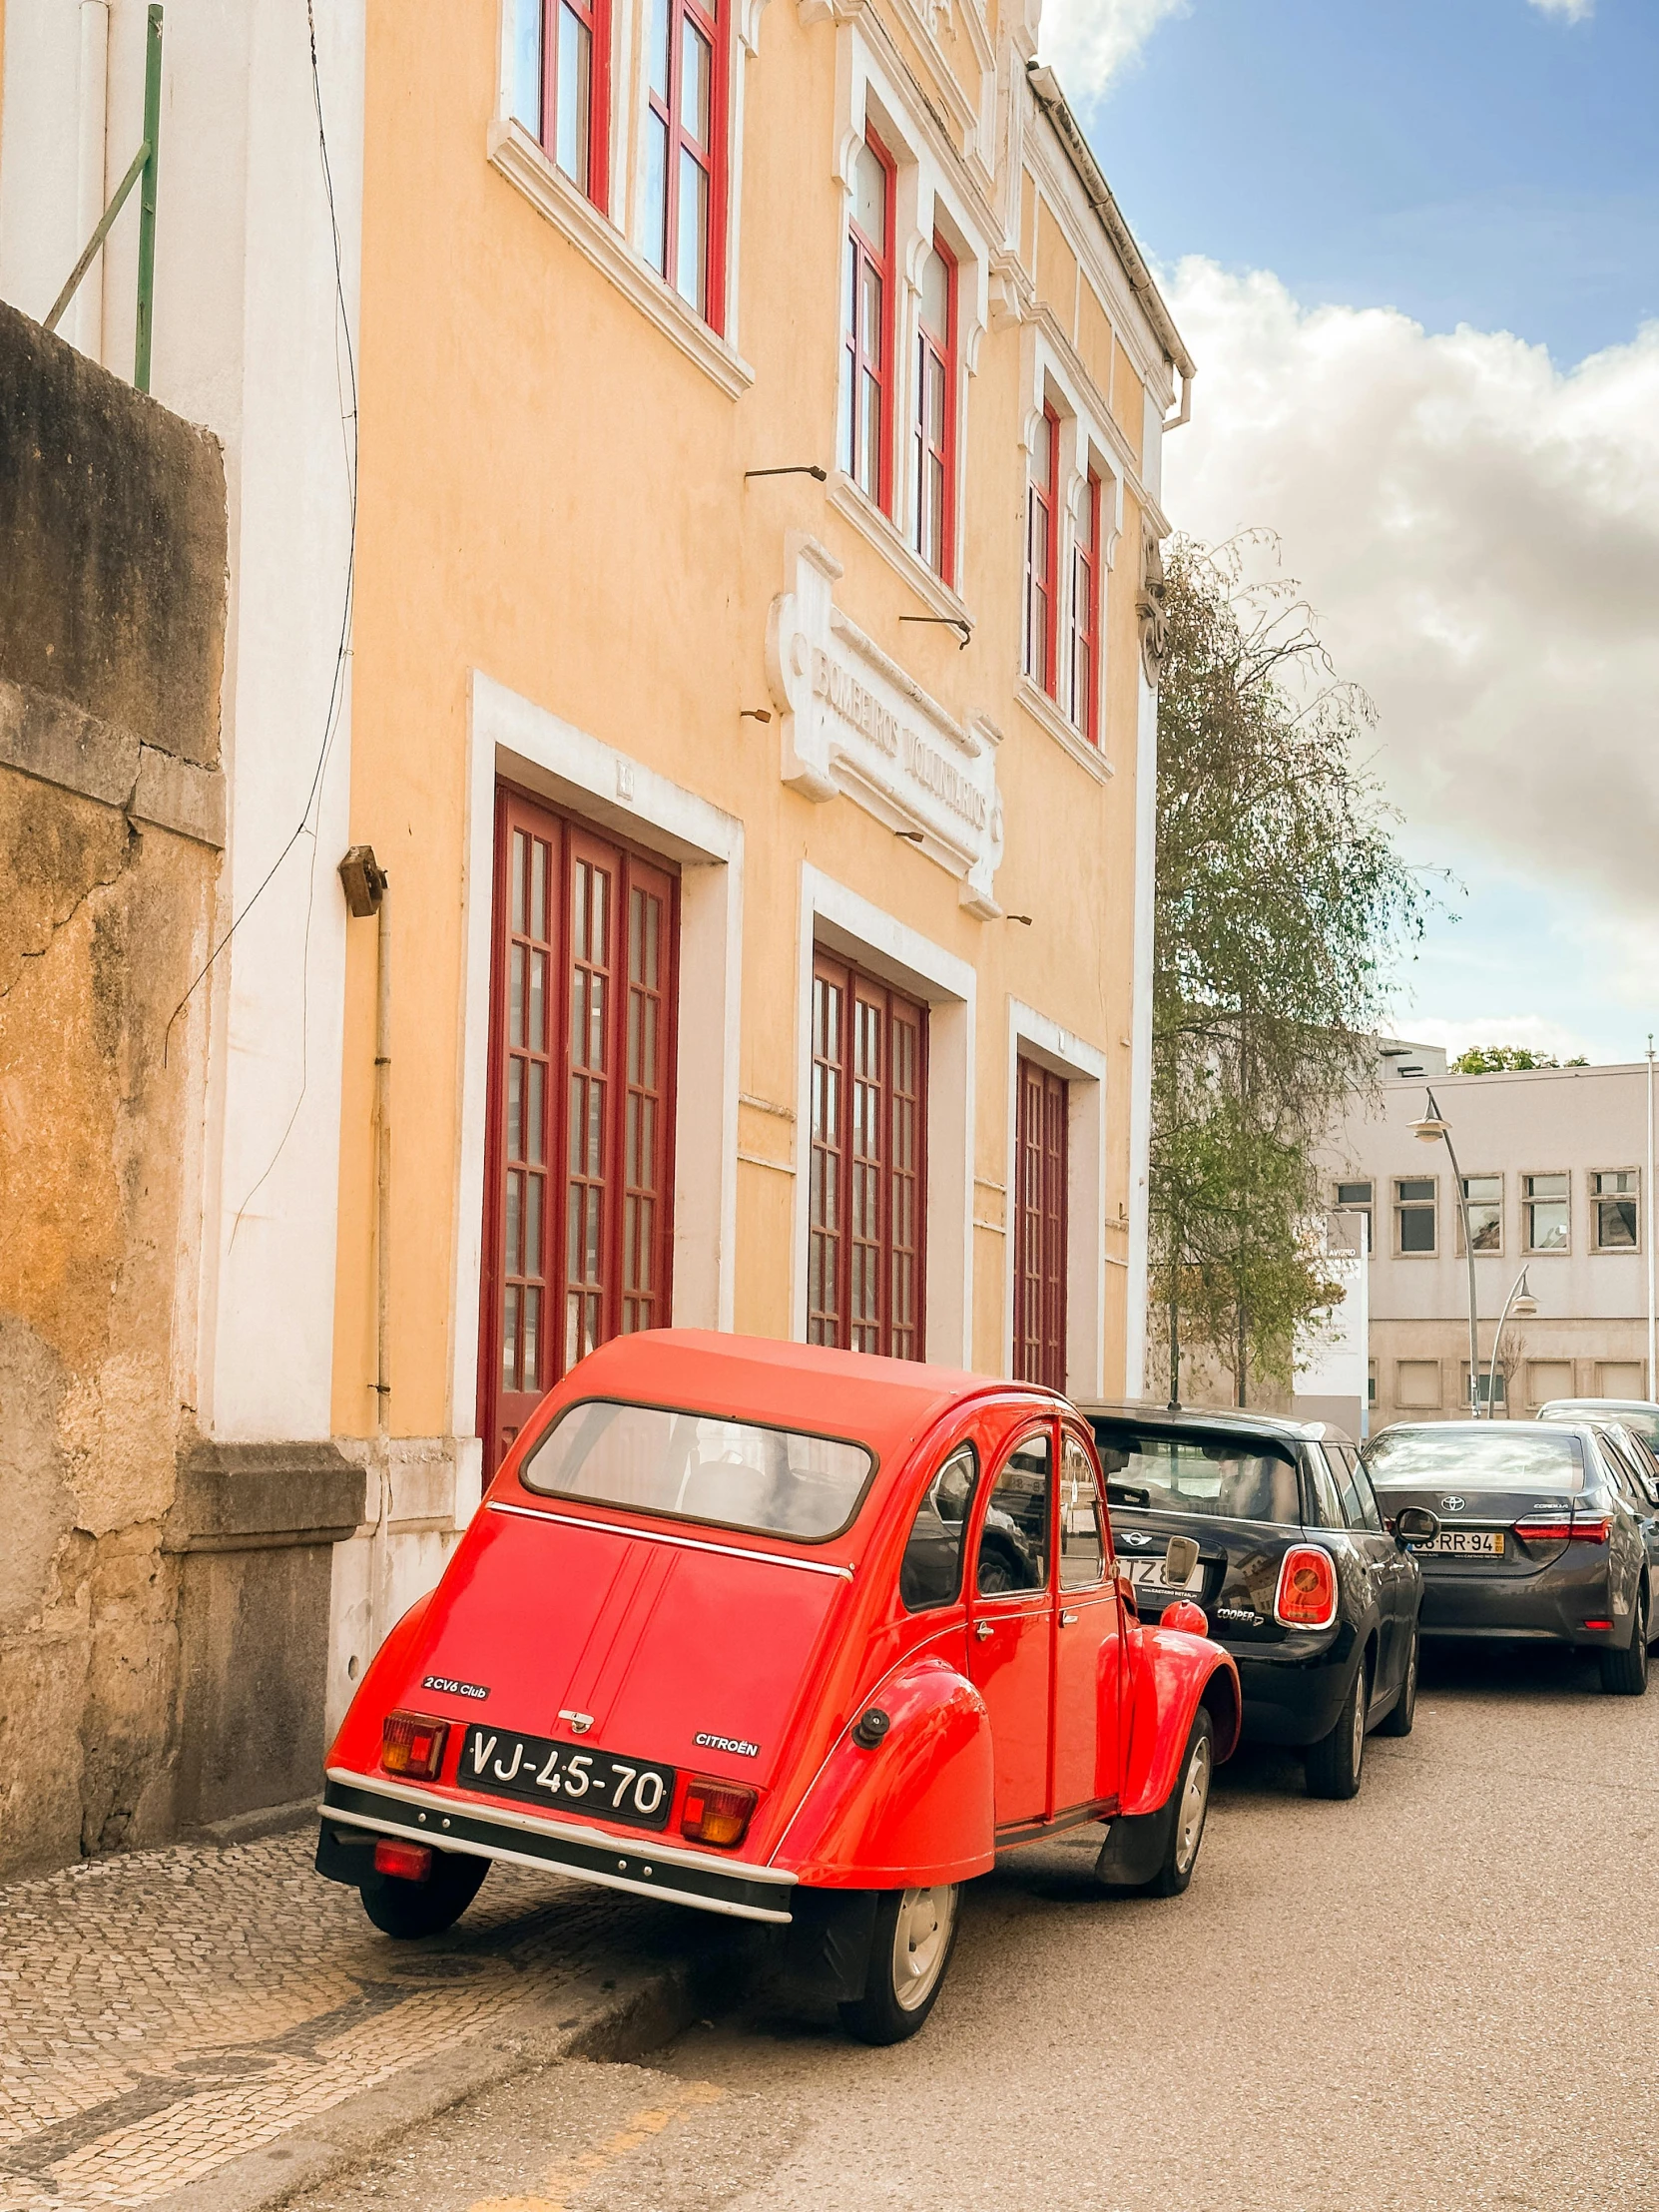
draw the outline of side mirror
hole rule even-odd
[[[1402,1506],[1393,1518],[1393,1533],[1401,1545],[1433,1541],[1439,1534],[1441,1525],[1438,1516],[1426,1508],[1415,1506]]]
[[[1191,1536],[1172,1536],[1169,1540],[1164,1563],[1164,1580],[1174,1587],[1185,1587],[1199,1563],[1199,1544]]]
[[[1165,1608],[1159,1625],[1165,1629],[1174,1629],[1200,1636],[1209,1635],[1209,1621],[1200,1606],[1189,1600],[1182,1599]]]

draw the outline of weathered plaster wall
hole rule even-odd
[[[219,725],[225,613],[225,485],[218,444],[0,304],[0,1871],[168,1834],[177,1814],[180,1555],[163,1541],[182,1445],[191,1438],[206,996],[169,1025],[209,947],[223,840]]]

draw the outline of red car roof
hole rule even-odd
[[[582,1361],[551,1394],[550,1404],[563,1404],[594,1395],[705,1410],[718,1415],[843,1437],[869,1444],[881,1457],[903,1446],[959,1399],[988,1391],[1024,1387],[962,1371],[775,1340],[688,1329],[673,1329],[618,1337]]]

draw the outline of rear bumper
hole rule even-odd
[[[357,1862],[370,1868],[373,1838],[391,1835],[448,1852],[555,1870],[598,1886],[660,1899],[720,1915],[777,1924],[791,1923],[795,1875],[740,1862],[722,1865],[646,1834],[619,1836],[492,1810],[481,1812],[445,1796],[401,1784],[372,1784],[337,1769],[327,1776],[321,1808],[323,1838],[317,1868],[329,1878],[350,1884],[358,1882]]]
[[[1322,1655],[1293,1659],[1264,1659],[1258,1651],[1234,1650],[1243,1696],[1243,1734],[1244,1740],[1304,1747],[1321,1739],[1335,1726],[1351,1684],[1357,1659],[1355,1639],[1345,1632]]]
[[[1461,1575],[1424,1572],[1420,1630],[1425,1637],[1484,1637],[1544,1640],[1602,1648],[1627,1642],[1631,1617],[1611,1609],[1609,1562],[1604,1548],[1580,1562],[1555,1562],[1528,1576]],[[1586,1618],[1611,1618],[1613,1629],[1596,1631],[1584,1628]]]

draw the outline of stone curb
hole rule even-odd
[[[308,2129],[225,2163],[201,2180],[146,2203],[145,2212],[264,2212],[367,2160],[415,2127],[422,2126],[480,2091],[533,2066],[570,2058],[632,2060],[660,2047],[696,2019],[737,1997],[758,1974],[771,1948],[768,1932],[717,1922],[698,1949],[663,1966],[621,1975],[613,1985],[590,1980],[546,1997],[528,1997],[491,2021],[486,2029],[342,2101]]]

